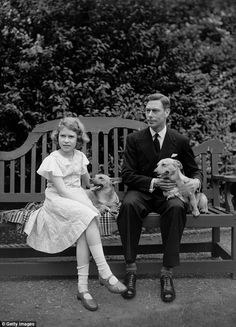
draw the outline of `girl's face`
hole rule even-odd
[[[61,149],[64,153],[68,154],[72,153],[76,146],[77,142],[77,133],[71,130],[66,127],[63,127],[61,131],[59,132],[58,139],[59,145]]]

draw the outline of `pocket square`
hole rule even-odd
[[[174,158],[178,156],[178,154],[174,153],[171,155],[171,158]]]

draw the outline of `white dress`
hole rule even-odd
[[[95,217],[99,218],[99,213],[88,197],[85,191],[81,186],[81,175],[86,172],[86,167],[89,162],[86,156],[80,150],[75,150],[72,161],[62,156],[57,149],[44,159],[37,173],[47,179],[47,187],[45,191],[45,200],[43,206],[39,209],[32,213],[26,225],[24,230],[27,235],[27,244],[31,247],[39,251],[50,253],[55,253],[60,252],[73,245],[76,241],[87,228],[90,223]],[[67,188],[77,196],[77,200],[73,200],[66,198],[60,196],[50,179],[50,172],[54,176],[61,176]]]

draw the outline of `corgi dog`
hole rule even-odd
[[[121,180],[120,178],[112,178],[104,174],[96,174],[95,177],[90,179],[90,183],[94,185],[89,189],[85,191],[93,204],[100,212],[107,210],[110,212],[117,213],[118,211],[120,202],[117,194],[115,191],[114,185],[122,181]]]
[[[181,162],[175,159],[171,158],[166,158],[161,160],[157,164],[157,166],[154,171],[159,177],[168,179],[176,183],[176,187],[169,191],[162,193],[169,199],[173,197],[178,197],[185,202],[189,202],[191,207],[193,216],[197,218],[200,214],[200,212],[204,213],[208,213],[208,201],[205,195],[200,192],[184,194],[181,194],[179,187],[183,185],[190,180],[181,172],[182,166]]]

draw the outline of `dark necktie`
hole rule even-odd
[[[160,151],[160,144],[158,139],[159,135],[160,134],[156,133],[153,140],[155,149],[158,154]]]

